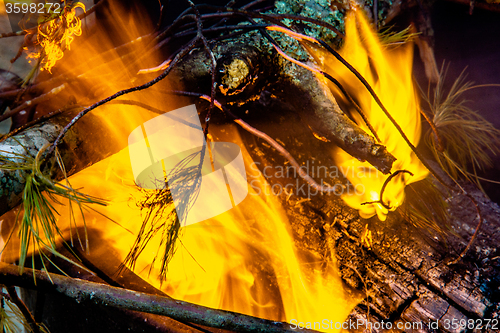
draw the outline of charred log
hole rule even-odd
[[[260,106],[264,109],[269,102],[261,92],[265,91],[275,97],[293,106],[293,110],[308,124],[314,136],[323,141],[334,143],[356,158],[367,161],[383,172],[389,172],[395,159],[385,148],[350,119],[340,108],[325,82],[310,71],[294,64],[288,63],[276,54],[269,55],[266,51],[256,47],[244,46],[237,42],[227,44],[220,44],[213,50],[220,65],[218,75],[219,89],[220,95],[218,99],[230,104],[237,100],[237,105],[242,105],[254,100],[254,108],[261,98]],[[172,72],[189,89],[200,90],[209,95],[210,79],[210,64],[203,50],[193,53]]]

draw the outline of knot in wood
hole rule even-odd
[[[228,63],[223,63],[219,71],[222,75],[221,79],[221,83],[219,86],[220,91],[225,95],[232,95],[237,94],[243,91],[250,81],[250,70],[249,65],[242,59],[238,58],[234,58]]]

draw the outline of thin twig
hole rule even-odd
[[[298,33],[288,29],[284,29],[281,27],[268,27],[267,30],[278,30],[300,41],[309,42],[320,45],[330,53],[355,75],[358,80],[363,84],[377,104],[400,134],[406,143],[421,162],[437,180],[445,186],[449,187],[441,177],[435,171],[411,142],[401,127],[383,104],[378,96],[366,79],[347,61],[342,56],[323,40]]]
[[[219,102],[215,100],[214,105],[227,114],[232,117],[234,122],[250,133],[264,140],[274,148],[284,157],[285,157],[296,170],[301,178],[317,191],[326,193],[338,191],[337,186],[325,186],[319,184],[303,170],[291,154],[281,145],[265,133],[253,127],[232,113]],[[166,93],[187,96],[195,96],[210,102],[210,96],[198,93],[172,90],[173,91],[163,91]]]
[[[316,190],[322,192],[327,192],[325,193],[334,192],[340,189],[335,186],[325,186],[319,184],[304,171],[290,153],[283,147],[273,139],[263,132],[258,130],[242,120],[237,118],[232,113],[227,112],[232,116],[236,118],[234,121],[243,128],[247,131],[260,138],[266,141],[284,157],[289,161],[292,166],[296,169],[300,177]]]
[[[170,72],[175,65],[186,55],[193,49],[199,40],[200,39],[196,37],[174,57],[169,67],[166,68],[163,73],[154,79],[142,85],[122,90],[104,99],[97,102],[83,110],[68,123],[62,130],[48,151],[48,155],[49,154],[54,151],[55,148],[67,132],[75,123],[89,112],[101,105],[102,105],[118,97],[129,93],[146,89],[154,85],[164,79]]]
[[[339,37],[344,38],[345,36],[342,32],[332,25],[323,21],[314,19],[307,17],[299,15],[283,14],[267,14],[267,16],[275,18],[284,19],[289,19],[303,21],[309,22],[329,29],[330,30],[336,33]]]
[[[208,129],[213,108],[215,99],[216,85],[216,71],[217,63],[214,55],[209,45],[207,40],[203,34],[203,26],[201,20],[199,11],[191,0],[186,0],[189,4],[193,10],[195,14],[197,27],[197,38],[201,39],[204,49],[211,61],[211,86],[210,105],[207,114],[205,118],[205,125],[204,132],[205,138],[208,133]]]
[[[420,108],[420,113],[424,118],[431,128],[436,139],[437,147],[438,151],[442,153],[444,150],[444,145],[442,140],[434,123],[424,111]]]
[[[469,194],[465,193],[468,198],[474,203],[479,221],[472,237],[469,241],[467,246],[466,247],[460,254],[457,258],[452,261],[448,263],[448,265],[452,265],[456,264],[465,257],[475,241],[478,235],[483,222],[483,218],[478,204],[476,200]]]
[[[383,201],[383,195],[386,188],[390,181],[396,176],[401,173],[407,173],[413,176],[413,173],[407,170],[397,170],[388,177],[385,181],[381,189],[380,196],[379,194],[380,199],[376,201],[366,202],[360,204],[363,205],[379,203],[386,209],[390,210],[393,208],[387,204]]]
[[[375,130],[369,121],[368,118],[364,112],[354,100],[340,82],[333,77],[329,74],[321,70],[308,65],[301,62],[291,57],[284,52],[276,42],[273,38],[269,38],[269,41],[275,49],[281,56],[297,65],[298,65],[312,72],[315,72],[323,76],[329,80],[336,85],[343,94],[348,100],[355,108],[364,121],[367,126],[378,142],[382,142],[381,141]]]
[[[241,9],[246,10],[259,4],[262,3],[266,2],[268,0],[256,0],[254,1],[249,3],[241,7]]]
[[[45,101],[51,97],[59,93],[65,88],[66,88],[66,84],[63,84],[59,86],[52,89],[48,92],[44,94],[25,102],[17,107],[7,112],[0,116],[0,122],[11,117],[16,114],[25,109],[28,107],[33,106],[41,102]]]
[[[35,125],[45,121],[54,117],[60,114],[73,109],[83,108],[86,106],[82,105],[70,105],[72,106],[67,106],[51,112],[33,120],[15,129],[10,131],[9,133],[5,135],[0,138],[0,142],[2,142],[8,138],[13,136]]]
[[[323,71],[321,71],[322,76],[323,75],[329,80],[336,85],[343,94],[354,107],[365,123],[378,142],[382,142],[376,131],[368,119],[368,118],[365,113],[361,108],[351,96],[346,89],[342,86],[340,82],[327,73]]]

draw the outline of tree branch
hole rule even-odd
[[[267,332],[271,333],[296,332],[293,326],[287,323],[267,320],[227,311],[209,308],[170,298],[153,295],[110,286],[103,284],[61,276],[56,274],[50,274],[50,280],[47,274],[38,270],[24,269],[23,273],[19,273],[19,267],[4,263],[0,263],[0,283],[8,285],[14,285],[26,288],[40,288],[67,296],[78,302],[87,302],[107,306],[167,316],[182,322],[188,322],[206,326],[241,332]],[[300,332],[316,332],[311,330],[304,329]]]

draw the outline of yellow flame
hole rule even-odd
[[[367,80],[390,113],[401,127],[415,147],[419,143],[421,127],[418,101],[412,81],[412,64],[413,48],[411,44],[395,47],[384,46],[379,40],[377,35],[371,28],[360,9],[349,13],[346,18],[346,39],[340,53]],[[314,54],[320,61],[327,72],[338,80],[350,93],[364,112],[380,138],[381,142],[396,159],[391,171],[406,170],[412,172],[414,176],[404,173],[396,176],[388,184],[383,194],[383,202],[394,210],[403,203],[405,196],[404,189],[406,185],[424,179],[428,172],[405,142],[401,135],[383,112],[363,85],[351,72],[330,54],[317,50]],[[340,149],[336,149],[333,154],[336,163],[351,183],[356,186],[356,190],[342,197],[348,205],[358,210],[363,218],[368,218],[376,214],[380,220],[385,220],[389,210],[379,203],[363,204],[367,202],[379,201],[382,187],[388,176],[381,173],[368,163],[359,161]],[[353,110],[355,120],[369,134],[369,129],[358,114]],[[337,93],[339,100],[343,98],[337,88],[331,83],[331,90]]]
[[[162,240],[160,236],[153,238],[138,259],[133,270],[145,280],[172,297],[202,305],[246,314],[277,321],[287,321],[293,324],[330,332],[338,332],[350,312],[362,297],[355,292],[349,293],[345,290],[337,268],[337,263],[332,249],[326,249],[327,257],[309,250],[299,250],[294,242],[287,215],[276,197],[267,195],[271,190],[265,188],[268,184],[262,174],[253,166],[248,152],[243,147],[242,152],[244,157],[248,178],[252,183],[248,197],[235,208],[214,218],[181,229],[181,243],[170,263],[166,282],[159,283],[159,267],[152,266],[153,258],[158,255],[158,249]],[[85,215],[87,228],[101,231],[101,244],[90,243],[90,252],[100,245],[115,250],[114,255],[123,260],[134,242],[145,212],[138,205],[145,193],[134,184],[128,147],[118,153],[95,164],[69,178],[72,185],[87,194],[99,196],[110,201],[107,207],[96,207],[97,211],[88,211]],[[212,134],[220,142],[222,134],[225,140],[242,143],[235,125],[211,125]],[[69,229],[70,211],[58,202],[52,202],[59,215],[57,223],[65,234]],[[83,226],[83,221],[77,216],[77,224]],[[141,119],[148,119],[149,115],[142,115]],[[218,205],[216,197],[211,204]]]
[[[62,10],[61,14],[54,18],[55,13],[47,17],[40,17],[38,27],[36,33],[36,44],[40,46],[38,51],[28,52],[27,59],[41,59],[40,68],[49,72],[58,60],[62,59],[64,54],[64,50],[69,49],[72,42],[75,36],[80,36],[82,32],[81,25],[81,21],[76,15],[76,8],[81,8],[85,11],[84,3],[77,2],[70,7],[65,6]]]
[[[299,250],[293,238],[287,215],[276,197],[264,194],[272,193],[266,180],[256,169],[234,125],[218,126],[212,123],[210,130],[212,137],[219,141],[230,141],[239,144],[242,149],[249,181],[253,181],[246,199],[235,208],[210,220],[184,227],[181,232],[181,242],[170,264],[166,281],[161,285],[159,279],[159,267],[150,267],[157,254],[161,237],[151,240],[136,263],[134,271],[148,282],[165,291],[172,297],[211,307],[234,311],[273,320],[285,321],[323,331],[339,331],[342,323],[362,297],[354,293],[347,293],[339,275],[333,249],[325,249],[326,255],[309,250]],[[85,213],[87,228],[99,230],[102,235],[101,244],[90,243],[90,252],[99,245],[115,249],[117,257],[123,260],[130,250],[145,214],[137,205],[145,194],[134,185],[128,147],[69,178],[71,185],[85,193],[109,200],[111,204],[105,208],[97,208],[101,213],[118,222],[120,226],[91,211]],[[79,87],[93,88],[96,96],[103,97],[127,86],[123,79],[131,71],[123,62],[123,57],[111,48],[104,58],[99,60],[103,39],[96,37],[94,45],[88,41],[60,64],[60,69],[79,77],[78,86],[67,88],[63,93],[84,101],[88,90]],[[107,143],[112,150],[126,145],[128,135],[136,127],[158,115],[130,105],[104,105],[92,113],[108,125],[107,137],[115,138]],[[166,99],[164,95],[148,90],[125,97],[167,111],[187,104],[181,99]],[[69,213],[67,208],[53,203],[60,215],[58,223],[61,229],[69,230]],[[148,73],[164,66],[152,67],[151,63],[157,64],[162,61],[152,54],[146,63],[137,64],[137,68],[146,68]],[[125,22],[129,35],[123,38],[130,41],[139,35],[132,24]],[[141,45],[137,43],[130,46],[133,51],[142,52]],[[96,142],[106,133],[96,133]],[[125,20],[126,15],[119,14],[116,18]],[[219,204],[215,198],[213,205]]]

